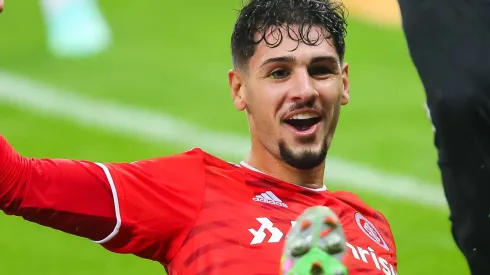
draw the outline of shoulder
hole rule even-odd
[[[132,168],[149,170],[153,171],[154,170],[185,169],[188,169],[193,167],[202,166],[204,162],[204,160],[206,153],[200,148],[193,148],[189,150],[181,153],[164,156],[135,161],[130,163],[126,164],[128,168]]]
[[[354,217],[355,222],[362,228],[366,229],[370,234],[378,235],[382,241],[382,239],[385,239],[380,236],[387,238],[387,243],[383,243],[383,245],[388,245],[396,251],[395,241],[391,227],[389,222],[385,215],[378,210],[364,202],[359,196],[353,193],[349,192],[341,191],[333,192],[334,196],[341,201],[353,208],[355,212]]]
[[[332,192],[333,196],[344,203],[347,204],[356,209],[361,210],[375,211],[373,207],[372,207],[366,203],[356,194],[350,192],[342,191],[335,191],[337,192]]]
[[[204,164],[205,152],[199,148],[192,148],[190,150],[180,153],[170,155],[139,160],[131,162],[117,163],[108,163],[104,164],[109,168],[111,174],[116,177],[123,179],[135,181],[141,180],[170,179],[182,179],[189,178],[204,177]]]
[[[365,216],[369,216],[382,223],[388,224],[389,223],[385,216],[378,210],[373,207],[369,205],[364,201],[357,195],[353,193],[344,191],[333,192],[334,197],[353,208],[357,212],[361,213]]]
[[[148,175],[178,175],[181,177],[188,177],[194,174],[203,174],[210,169],[236,169],[236,165],[225,161],[209,153],[198,147],[195,147],[191,149],[180,153],[159,157],[152,158],[125,163],[112,164],[111,166],[120,172],[142,173]]]

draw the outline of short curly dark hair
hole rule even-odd
[[[337,2],[330,0],[249,0],[251,1],[240,10],[231,38],[231,47],[233,64],[236,68],[244,67],[255,52],[257,44],[264,40],[269,47],[276,47],[280,45],[283,39],[283,31],[278,33],[279,36],[273,35],[273,41],[269,41],[266,35],[269,28],[283,28],[291,39],[309,45],[318,45],[323,39],[331,39],[342,62],[345,54],[345,38],[347,34],[346,10],[341,2]],[[313,26],[318,26],[326,31],[326,36],[318,35],[314,40],[309,36]]]

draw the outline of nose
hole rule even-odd
[[[291,88],[289,92],[289,96],[292,101],[300,101],[307,102],[314,101],[319,96],[317,91],[314,86],[314,81],[307,71],[308,70],[297,70],[293,75],[291,80],[292,84]]]

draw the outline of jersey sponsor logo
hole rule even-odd
[[[346,244],[348,253],[353,259],[364,262],[366,264],[371,264],[375,266],[378,270],[382,271],[384,275],[397,275],[396,268],[384,258],[377,255],[374,249],[370,247],[364,248],[359,246],[355,246],[347,242]],[[256,218],[256,219],[261,225],[258,230],[250,229],[249,228],[249,232],[253,234],[253,238],[250,244],[255,246],[264,242],[267,236],[266,231],[270,234],[270,238],[267,241],[267,243],[278,243],[283,239],[284,233],[279,229],[266,217]],[[297,221],[291,221],[291,226],[294,227]]]
[[[270,191],[266,191],[266,192],[256,195],[253,199],[254,201],[271,204],[283,207],[288,208],[288,205],[283,202],[273,193]]]
[[[363,232],[371,239],[385,249],[389,251],[390,250],[387,244],[379,232],[374,225],[361,214],[358,212],[356,212],[355,217],[355,219],[358,225]]]
[[[270,233],[270,237],[267,242],[270,243],[275,243],[279,242],[282,238],[283,234],[278,228],[274,227],[273,223],[267,218],[256,218],[257,221],[261,224],[260,229],[256,230],[252,228],[249,229],[249,232],[254,236],[250,244],[252,245],[257,244],[263,243],[267,235],[264,231],[268,231]]]
[[[347,242],[346,244],[351,256],[355,259],[363,262],[367,264],[374,264],[377,269],[381,271],[386,275],[398,275],[395,267],[385,259],[383,257],[379,257],[375,252],[375,250],[370,247],[366,249],[358,246],[355,246]]]

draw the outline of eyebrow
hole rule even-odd
[[[338,59],[333,56],[318,56],[311,59],[310,63],[316,63],[323,62],[334,63],[336,65],[340,66],[340,63]]]
[[[264,61],[259,67],[262,67],[268,64],[273,63],[295,63],[297,59],[293,56],[279,56],[281,57],[276,57],[270,58]],[[325,62],[332,63],[338,66],[340,66],[340,62],[339,61],[336,57],[328,55],[324,55],[326,56],[317,56],[313,57],[310,61],[310,63],[314,63]]]

